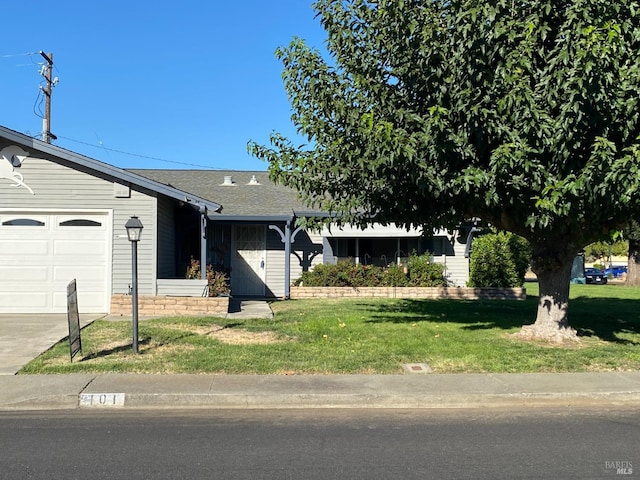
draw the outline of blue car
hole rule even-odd
[[[627,266],[615,266],[605,269],[605,271],[608,277],[610,275],[615,278],[619,277],[626,273],[627,273]]]
[[[594,268],[585,268],[584,273],[585,271],[585,278],[587,284],[607,284],[607,274],[602,270]]]

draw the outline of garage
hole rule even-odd
[[[106,212],[41,212],[15,211],[11,212],[0,212],[0,313],[65,313],[67,309],[66,302],[66,289],[69,282],[76,278],[78,293],[78,306],[81,313],[105,313],[109,311],[110,287],[109,289],[111,215]]]

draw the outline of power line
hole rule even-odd
[[[145,155],[133,153],[106,147],[103,145],[97,145],[77,140],[62,136],[58,136],[58,138],[67,140],[76,143],[88,146],[105,150],[111,152],[130,156],[140,158],[157,161],[168,163],[194,167],[210,169],[215,170],[221,170],[205,165],[197,164],[166,159]]]
[[[36,51],[35,53],[31,53],[15,54],[6,54],[0,55],[0,58],[9,58],[27,56],[31,56],[39,54]]]

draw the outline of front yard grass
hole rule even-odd
[[[272,303],[275,320],[252,319],[240,321],[209,317],[184,318],[180,317],[142,320],[139,327],[140,355],[131,353],[131,323],[122,321],[100,320],[82,330],[83,353],[70,362],[68,342],[62,341],[23,368],[21,374],[91,372],[262,374],[382,374],[401,373],[404,363],[427,363],[437,373],[506,372],[566,372],[640,370],[640,289],[616,285],[571,285],[570,323],[578,332],[582,342],[570,346],[524,342],[511,337],[521,326],[534,320],[537,303],[537,283],[527,283],[527,301],[408,300],[394,299],[338,299],[298,300]]]

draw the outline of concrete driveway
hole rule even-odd
[[[20,368],[59,341],[68,336],[67,314],[0,314],[0,375],[14,375]],[[80,314],[81,328],[97,319],[106,316],[103,314]]]

